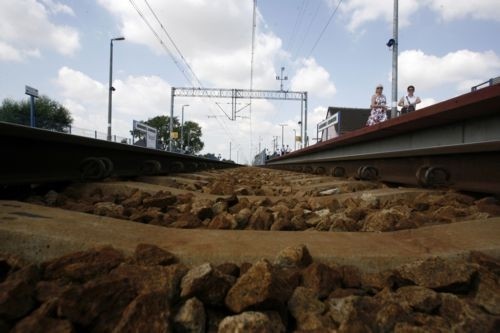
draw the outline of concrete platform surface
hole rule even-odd
[[[59,209],[34,205],[15,201],[0,201],[0,251],[16,254],[29,260],[39,262],[72,252],[102,245],[111,245],[128,253],[132,253],[138,243],[148,243],[157,245],[177,255],[181,261],[189,265],[194,265],[206,262],[217,264],[225,262],[253,262],[262,258],[273,260],[278,252],[288,246],[305,244],[316,261],[328,263],[350,264],[367,271],[381,270],[395,267],[408,262],[433,256],[439,256],[451,258],[467,256],[472,249],[500,258],[500,218],[432,226],[423,228],[382,233],[328,232],[304,231],[300,232],[272,231],[189,230],[160,227]]]

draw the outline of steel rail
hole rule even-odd
[[[329,175],[339,177],[353,177],[363,180],[369,180],[431,188],[453,188],[459,190],[483,193],[500,194],[500,151],[497,144],[497,149],[492,151],[488,150],[468,153],[449,154],[448,152],[438,155],[436,150],[433,155],[409,155],[405,153],[400,156],[382,157],[363,159],[340,160],[324,162],[310,161],[269,166],[269,167],[294,171]]]
[[[35,128],[0,122],[0,150],[2,157],[2,162],[0,166],[0,185],[10,185],[33,184],[52,182],[101,180],[110,176],[125,177],[132,177],[142,175],[156,175],[177,172],[188,172],[218,168],[235,167],[235,164],[188,155],[168,152],[158,150],[77,136]]]
[[[465,94],[457,97],[371,127],[366,127],[341,136],[271,160],[266,163],[269,167],[342,176],[352,176],[362,179],[367,179],[428,187],[444,186],[461,190],[496,194],[500,193],[500,84]]]

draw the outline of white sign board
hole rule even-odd
[[[156,129],[136,120],[133,120],[133,129],[141,132],[145,134],[146,146],[148,148],[156,148],[157,134],[157,129]]]
[[[32,87],[26,85],[25,88],[25,94],[35,97],[38,97],[38,90]]]
[[[330,117],[320,122],[317,127],[318,132],[317,136],[321,138],[321,141],[328,140],[332,138],[337,137],[339,134],[338,127],[340,115],[338,111]]]
[[[318,124],[318,131],[321,131],[333,125],[338,123],[338,113],[336,113],[331,116],[331,117],[326,119],[322,121]]]

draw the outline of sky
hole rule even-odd
[[[276,80],[284,66],[283,90],[308,92],[308,133],[311,145],[315,143],[316,124],[324,119],[328,106],[368,108],[376,85],[383,84],[386,97],[391,101],[392,51],[385,45],[393,35],[393,0],[257,0],[255,39],[252,65],[253,0],[0,0],[0,102],[7,98],[18,100],[26,99],[25,84],[63,104],[71,113],[76,134],[98,132],[104,138],[107,130],[110,38],[122,37],[126,40],[113,42],[113,98],[112,135],[129,138],[133,120],[145,120],[160,115],[170,115],[171,87],[189,87],[250,89],[252,72],[252,89],[279,90],[281,81]],[[398,59],[398,98],[404,95],[407,86],[413,84],[422,100],[421,108],[468,92],[472,86],[500,75],[500,0],[399,0]],[[246,100],[240,100],[238,117],[233,122],[224,114],[231,111],[230,100],[175,97],[174,115],[179,117],[184,104],[184,121],[196,121],[202,128],[205,147],[201,153],[215,153],[243,164],[250,163],[259,149],[272,149],[274,140],[294,148],[294,133],[300,133],[301,104],[296,101],[253,100],[250,108]]]

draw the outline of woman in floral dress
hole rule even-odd
[[[369,117],[366,123],[366,126],[369,126],[383,122],[387,120],[387,116],[386,97],[382,93],[384,87],[381,84],[377,85],[375,94],[371,97],[371,112]]]

